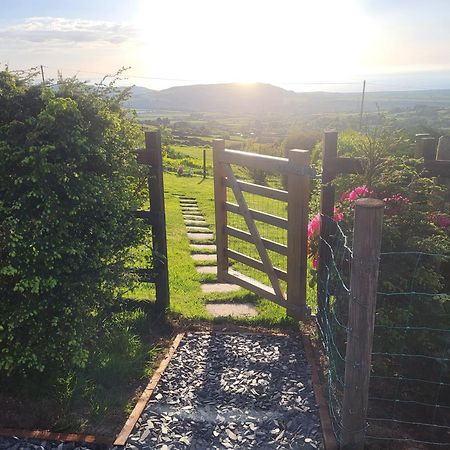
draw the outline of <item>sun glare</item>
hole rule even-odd
[[[338,81],[355,72],[362,63],[369,58],[368,51],[370,47],[370,19],[363,14],[354,0],[323,0],[315,2],[299,0],[280,2],[271,1],[213,2],[208,1],[186,2],[168,0],[164,2],[143,2],[136,20],[139,31],[139,45],[134,49],[141,54],[138,71],[156,77],[178,79],[200,83],[235,82],[246,84],[258,82],[279,83],[309,81],[327,82]]]

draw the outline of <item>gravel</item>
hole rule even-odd
[[[232,335],[208,333],[192,333],[185,336],[158,384],[149,403],[137,423],[127,442],[126,450],[219,449],[314,449],[323,448],[319,417],[310,380],[310,373],[301,343],[298,338],[286,336],[251,335]]]
[[[150,400],[128,440],[125,450],[226,449],[323,449],[319,417],[310,380],[310,373],[301,343],[298,338],[282,336],[200,333],[190,333],[185,336],[160,380]],[[0,450],[106,450],[107,446],[96,444],[46,441],[15,438],[0,438]]]
[[[71,442],[51,441],[35,439],[21,439],[16,437],[6,438],[0,437],[0,450],[105,450],[109,447],[105,445],[97,444],[89,444],[78,442],[79,443]]]

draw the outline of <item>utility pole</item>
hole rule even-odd
[[[362,120],[364,108],[365,93],[366,85],[366,80],[364,80],[363,83],[362,97],[361,101],[360,116],[359,127],[359,131],[361,131],[362,127]]]
[[[42,83],[45,84],[45,80],[44,73],[43,65],[40,65],[42,79]]]

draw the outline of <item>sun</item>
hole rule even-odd
[[[348,77],[348,73],[353,73],[363,60],[370,59],[371,22],[358,5],[358,0],[324,0],[318,3],[305,0],[287,0],[278,4],[254,0],[219,2],[200,0],[193,2],[184,2],[180,0],[168,0],[164,2],[148,2],[143,0],[135,23],[139,42],[133,50],[140,62],[136,70],[150,77],[167,80],[167,84],[176,84],[177,79],[186,84],[227,83],[234,82],[242,84],[268,83],[282,85],[322,82],[337,82]],[[150,27],[148,18],[154,18]],[[170,20],[170,30],[166,27]]]

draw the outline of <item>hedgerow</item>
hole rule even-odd
[[[53,85],[37,85],[28,77],[21,77],[6,70],[0,72],[0,375],[25,374],[84,366],[102,328],[107,325],[107,310],[128,280],[126,265],[130,255],[129,249],[142,241],[144,233],[140,222],[130,217],[127,211],[137,208],[142,200],[136,191],[135,175],[138,169],[131,151],[136,145],[140,130],[138,122],[120,105],[125,96],[110,85],[89,86],[74,79],[59,80]]]

